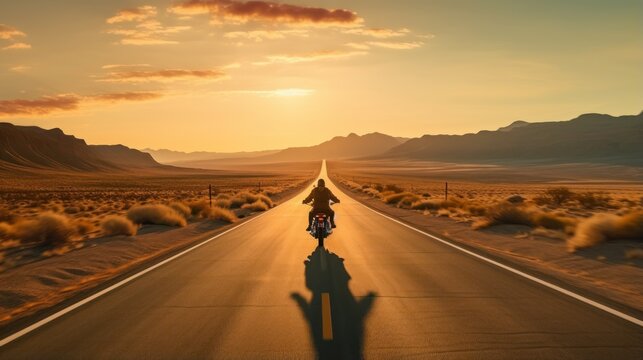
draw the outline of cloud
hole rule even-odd
[[[105,69],[109,69],[124,68],[143,67],[149,67],[152,65],[148,64],[106,64],[108,65],[104,65],[100,68]]]
[[[30,49],[33,47],[29,44],[25,43],[18,42],[20,43],[15,43],[2,48],[2,50],[21,50]]]
[[[370,36],[372,37],[384,39],[404,36],[409,34],[411,30],[404,28],[396,30],[385,28],[367,28],[359,27],[361,28],[348,29],[344,30],[344,33],[351,34]]]
[[[161,81],[166,82],[190,79],[219,80],[227,76],[223,71],[217,70],[197,70],[175,69],[161,69],[163,70],[135,71],[131,71],[111,72],[98,81],[115,82],[140,82]]]
[[[23,65],[19,65],[17,66],[16,66],[9,68],[10,71],[17,72],[24,72],[30,69],[31,67]]]
[[[0,117],[6,117],[25,116],[30,117],[48,115],[53,113],[78,110],[80,106],[90,102],[99,103],[113,103],[129,101],[145,101],[160,98],[164,94],[153,92],[126,92],[124,93],[110,93],[95,95],[83,96],[75,94],[64,94],[49,96],[44,96],[37,99],[22,99],[0,100]]]
[[[127,9],[121,10],[114,16],[107,19],[105,23],[111,24],[136,21],[136,22],[145,20],[157,16],[157,8],[153,6],[146,5],[131,9]]]
[[[283,39],[289,36],[308,37],[310,33],[306,30],[302,29],[289,29],[287,30],[265,30],[243,31],[226,32],[223,36],[229,39],[244,39],[251,40],[256,42],[260,42],[266,39],[269,40],[279,39]]]
[[[273,22],[304,25],[339,26],[355,26],[363,21],[355,12],[343,9],[330,9],[286,4],[270,1],[210,0],[189,0],[173,6],[168,10],[181,15],[192,15],[209,13],[212,17],[234,22],[241,23],[252,21]]]
[[[24,115],[29,116],[49,114],[53,112],[75,110],[79,107],[80,99],[77,95],[71,94],[65,94],[67,95],[46,96],[33,100],[18,99],[8,100],[0,100],[0,116],[17,116]]]
[[[23,32],[18,30],[10,26],[2,24],[0,24],[0,39],[9,40],[13,39],[15,37],[23,37],[27,35]]]
[[[356,43],[352,42],[350,43],[346,43],[345,46],[360,50],[367,50],[371,47],[363,43]]]
[[[123,45],[154,45],[177,44],[178,42],[174,40],[170,40],[166,38],[169,35],[176,34],[191,29],[191,26],[165,26],[156,19],[157,13],[156,7],[152,6],[142,6],[134,9],[128,9],[119,11],[116,15],[106,20],[107,23],[111,25],[122,23],[126,23],[127,28],[111,28],[105,31],[109,34],[121,36],[119,43]]]
[[[298,97],[307,96],[312,94],[316,91],[313,89],[291,88],[283,88],[285,89],[263,90],[237,90],[219,91],[215,93],[224,94],[244,94],[257,95],[267,97]]]
[[[124,92],[120,93],[110,93],[91,96],[87,97],[87,99],[102,102],[107,102],[112,103],[126,101],[144,101],[157,99],[163,96],[163,94],[156,92]]]
[[[372,41],[366,43],[369,45],[383,48],[401,50],[413,49],[418,48],[424,45],[424,43],[416,41],[412,42],[388,42]]]
[[[267,61],[253,63],[256,65],[266,65],[276,63],[285,63],[289,64],[294,63],[310,62],[315,61],[344,58],[368,54],[364,51],[354,51],[332,50],[325,51],[322,51],[298,54],[271,55],[266,57]]]

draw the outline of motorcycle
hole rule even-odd
[[[333,231],[330,221],[330,217],[324,213],[318,213],[313,216],[312,223],[310,227],[310,233],[314,238],[318,240],[318,247],[324,247],[324,239],[331,235]],[[330,205],[333,205],[332,201]]]

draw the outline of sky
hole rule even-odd
[[[140,1],[33,0],[0,2],[0,121],[51,128],[58,127],[93,144],[122,144],[136,148],[163,148],[185,151],[248,151],[312,145],[342,134],[380,132],[396,136],[417,137],[426,134],[460,134],[501,127],[516,120],[539,121],[566,120],[584,113],[637,114],[643,110],[643,2],[639,0],[532,0],[343,0],[291,0],[279,1],[208,0]]]

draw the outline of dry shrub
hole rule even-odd
[[[607,194],[602,193],[586,192],[576,194],[575,198],[581,206],[587,209],[593,209],[599,207],[608,207],[611,199]]]
[[[183,227],[187,224],[186,219],[183,217],[172,208],[165,205],[158,204],[154,205],[142,205],[130,208],[127,213],[128,218],[135,223],[140,224],[151,224]]]
[[[13,225],[10,231],[10,237],[17,239],[23,242],[49,246],[50,245],[60,245],[70,240],[76,233],[76,229],[73,223],[66,216],[50,212],[46,212],[39,215],[34,219],[19,221]]]
[[[418,196],[412,193],[408,192],[402,192],[400,193],[391,193],[384,196],[384,202],[388,204],[397,204],[403,199],[406,197],[411,197],[418,198],[415,200],[419,200]]]
[[[251,204],[259,201],[263,202],[269,209],[273,206],[273,202],[270,198],[263,194],[255,194],[248,192],[241,192],[234,195],[230,200],[230,208],[239,208],[246,204]]]
[[[485,215],[486,219],[474,223],[473,227],[477,229],[483,228],[495,225],[508,224],[532,226],[534,225],[531,214],[523,207],[506,202],[502,202],[488,208]]]
[[[230,208],[231,204],[231,202],[229,199],[225,198],[219,198],[221,199],[217,199],[214,201],[214,205],[221,208]]]
[[[571,225],[571,220],[565,217],[557,215],[552,213],[548,213],[537,211],[533,211],[531,214],[532,223],[537,226],[540,226],[547,229],[558,230],[565,230],[566,226]]]
[[[217,207],[213,207],[209,212],[208,217],[209,219],[214,220],[220,220],[225,222],[232,223],[237,221],[237,218],[233,211],[226,209]]]
[[[253,203],[241,205],[243,209],[247,209],[253,211],[267,211],[269,208],[269,206],[259,199]]]
[[[535,198],[536,203],[540,205],[550,205],[559,206],[573,199],[576,195],[569,188],[563,187],[557,187],[548,189],[541,195]]]
[[[200,200],[202,201],[198,201],[189,203],[189,206],[191,210],[191,215],[203,218],[207,217],[210,207],[208,202],[204,200]]]
[[[455,202],[447,200],[427,199],[422,199],[417,201],[412,204],[411,209],[416,210],[436,210],[455,207],[457,206]]]
[[[404,192],[404,189],[401,187],[397,185],[393,184],[389,184],[385,185],[383,190],[386,191],[390,191],[396,193],[400,193]]]
[[[78,219],[74,221],[76,226],[77,232],[78,234],[83,236],[88,234],[95,230],[95,226],[91,221],[84,219]]]
[[[372,197],[379,197],[381,196],[380,192],[376,189],[369,187],[365,189],[363,189],[363,191],[364,193]]]
[[[625,255],[626,259],[630,260],[637,259],[643,259],[643,249],[639,248],[634,248],[636,249],[629,249],[625,251]]]
[[[180,202],[174,202],[169,204],[170,209],[171,208],[183,217],[183,218],[188,219],[191,215],[191,211],[190,207]]]
[[[415,194],[414,194],[403,197],[397,204],[397,206],[401,208],[410,209],[415,202],[420,201],[421,197]]]
[[[623,239],[636,239],[643,240],[643,211],[638,211],[623,216],[619,216],[605,213],[597,214],[579,223],[576,229],[574,236],[568,240],[567,244],[569,252],[579,249],[593,246],[608,240]]]
[[[68,206],[70,207],[65,207],[64,212],[68,214],[75,214],[81,211],[79,207],[75,206]]]
[[[137,231],[137,227],[132,221],[127,218],[123,216],[115,215],[111,215],[106,217],[101,221],[100,225],[103,232],[106,236],[115,236],[120,235],[131,236],[136,235]]]

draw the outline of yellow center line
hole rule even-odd
[[[333,340],[332,325],[331,311],[330,302],[330,298],[329,293],[321,293],[322,307],[322,330],[323,340]]]

